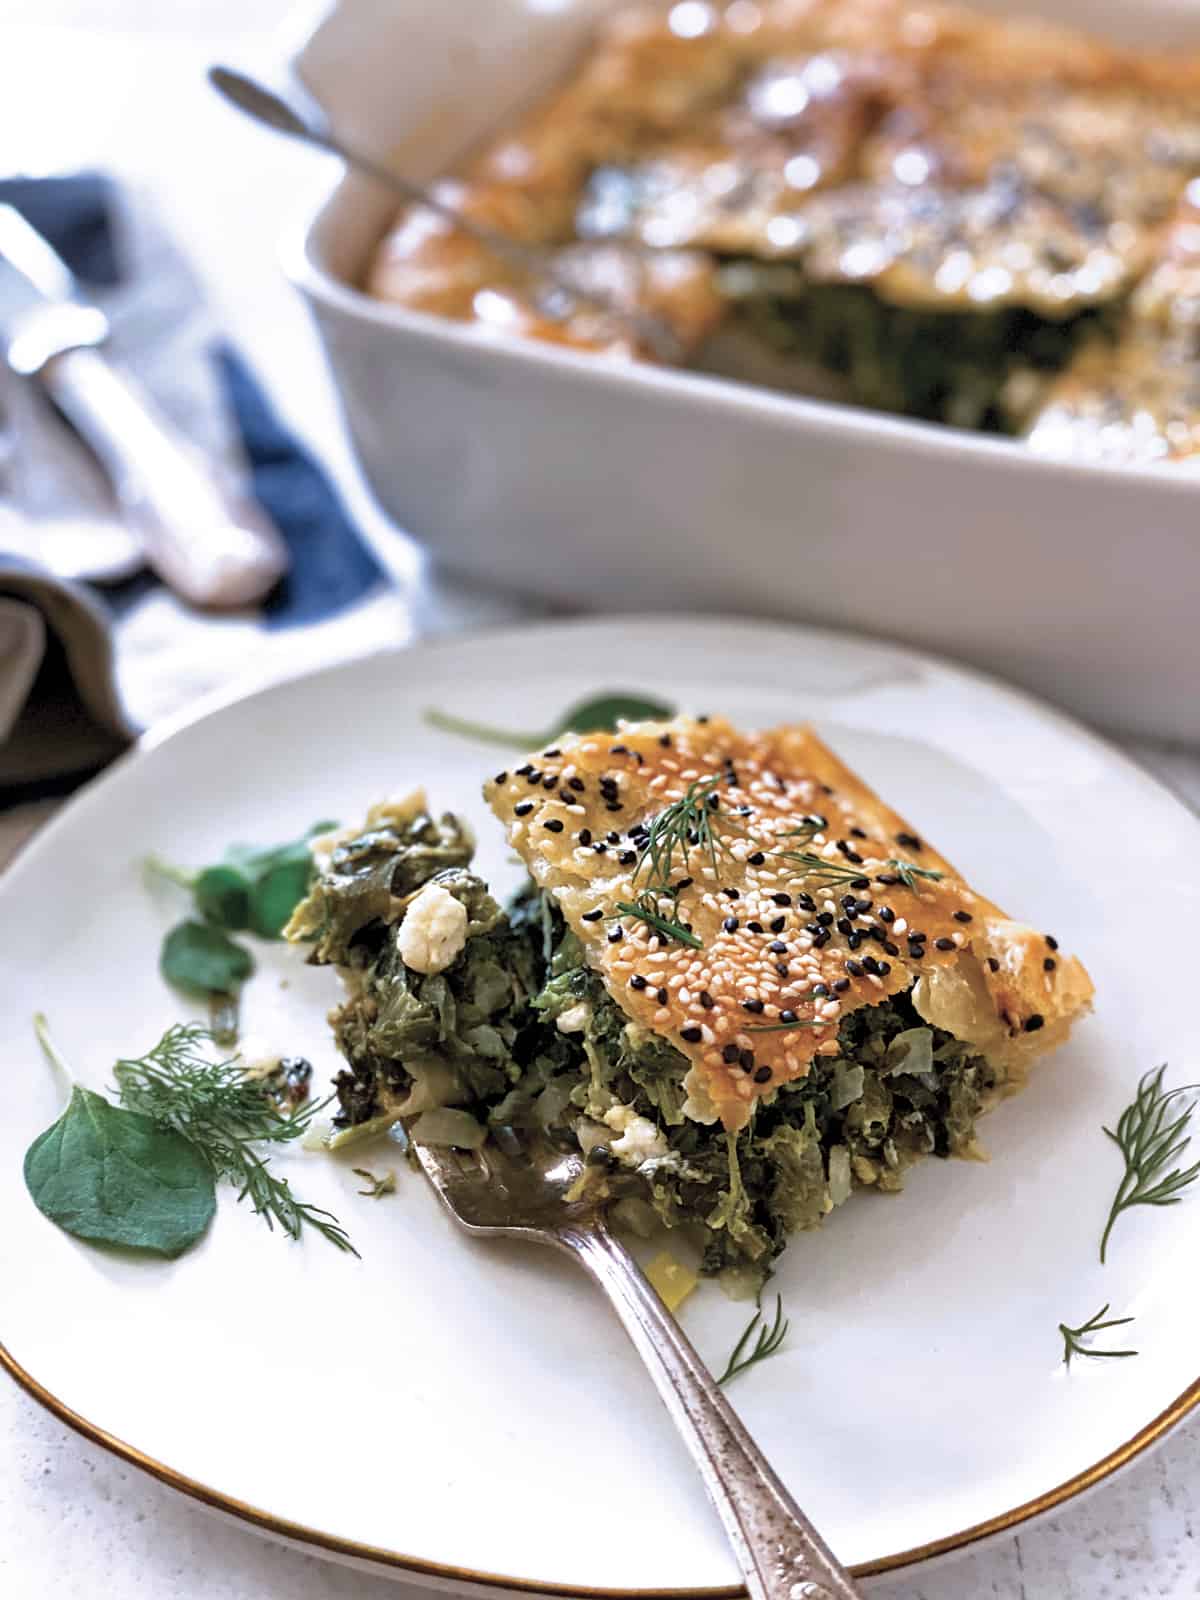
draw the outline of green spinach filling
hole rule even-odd
[[[849,402],[915,418],[994,433],[1019,433],[1046,380],[1066,367],[1085,340],[1115,338],[1124,303],[1088,307],[1054,320],[1022,307],[960,311],[914,308],[888,303],[866,285],[809,283],[797,268],[747,260],[727,262],[721,273],[721,286],[745,335],[781,355],[818,368],[844,383]]]
[[[698,1246],[702,1272],[761,1280],[793,1231],[815,1226],[857,1187],[899,1190],[904,1171],[921,1156],[972,1154],[975,1123],[1001,1087],[995,1069],[954,1037],[923,1022],[907,992],[844,1018],[836,1057],[817,1058],[808,1076],[756,1102],[749,1126],[731,1135],[716,1122],[698,1122],[685,1082],[691,1063],[667,1041],[630,1021],[583,959],[582,948],[551,900],[528,886],[504,912],[461,860],[466,845],[453,819],[422,816],[342,846],[298,916],[295,932],[313,942],[312,960],[338,964],[349,992],[331,1018],[346,1067],[336,1079],[340,1128],[370,1131],[434,1106],[461,1106],[484,1126],[534,1132],[586,1157],[579,1186],[614,1201],[617,1217],[644,1231],[656,1223],[680,1230]],[[415,973],[400,958],[396,931],[410,896],[426,881],[438,883],[467,908],[467,941],[443,972]]]

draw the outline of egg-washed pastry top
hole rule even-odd
[[[1004,1067],[1010,1084],[1021,1081],[1033,1057],[1062,1042],[1093,993],[1080,961],[1059,951],[1054,938],[1013,920],[966,884],[951,865],[843,764],[809,728],[789,726],[748,735],[722,719],[680,720],[564,739],[487,784],[487,796],[536,884],[551,895],[616,1003],[635,1022],[665,1039],[693,1065],[688,1081],[692,1101],[731,1130],[746,1125],[753,1102],[808,1074],[816,1057],[840,1055],[839,1028],[847,1015],[911,989],[916,1012]]]
[[[662,1225],[698,1246],[700,1269],[752,1291],[793,1232],[814,1227],[858,1190],[897,1191],[912,1164],[927,1157],[978,1156],[977,1119],[1022,1085],[1035,1056],[1062,1041],[1093,995],[1087,972],[1048,932],[1009,920],[805,727],[743,733],[721,719],[680,719],[564,738],[489,779],[485,790],[531,878],[503,908],[472,868],[474,838],[458,817],[432,814],[421,791],[372,806],[363,822],[313,842],[320,877],[286,929],[315,963],[336,965],[346,992],[330,1017],[345,1066],[336,1079],[338,1143],[405,1122],[417,1140],[477,1149],[489,1137],[549,1142],[579,1162],[575,1196],[610,1205],[614,1222],[645,1233]]]
[[[555,94],[490,143],[442,194],[479,221],[562,252],[560,267],[669,323],[688,362],[716,372],[829,391],[805,373],[837,377],[848,400],[953,423],[1015,433],[1036,426],[1044,379],[1121,327],[1130,293],[1156,260],[1170,215],[1200,164],[1200,56],[1128,52],[1054,27],[909,0],[680,0],[674,7],[621,11],[606,24],[574,74]],[[418,208],[406,210],[378,249],[366,285],[377,296],[473,323],[483,332],[521,333],[619,357],[647,356],[626,328],[582,301],[564,313],[561,297],[517,274],[440,219]],[[778,373],[763,379],[762,345],[782,362]]]

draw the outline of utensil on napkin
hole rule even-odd
[[[148,562],[173,589],[194,606],[228,608],[250,604],[270,592],[287,568],[287,551],[277,530],[258,506],[226,483],[222,475],[182,438],[133,379],[108,362],[99,350],[109,335],[105,313],[77,298],[73,276],[53,248],[13,206],[0,203],[0,350],[11,373],[38,383],[91,449],[110,479],[121,507],[143,541]]]

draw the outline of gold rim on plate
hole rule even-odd
[[[459,1583],[563,1597],[583,1596],[591,1600],[737,1600],[747,1592],[739,1585],[699,1589],[619,1589],[580,1587],[481,1572],[430,1561],[346,1539],[278,1517],[218,1491],[163,1464],[76,1413],[29,1374],[0,1343],[0,1364],[35,1401],[80,1435],[170,1487],[211,1508],[236,1518],[282,1540],[409,1573]],[[1053,1488],[1005,1512],[921,1546],[853,1566],[850,1570],[856,1579],[892,1572],[962,1549],[998,1533],[1009,1531],[1104,1481],[1160,1439],[1200,1403],[1200,1382],[1198,1378],[1138,1433],[1097,1462]]]

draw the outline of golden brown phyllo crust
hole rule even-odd
[[[624,725],[619,733],[567,737],[486,785],[487,797],[536,883],[552,894],[617,1004],[631,1019],[668,1040],[693,1063],[687,1081],[693,1115],[736,1129],[745,1125],[755,1100],[808,1073],[815,1056],[837,1056],[839,1024],[849,1013],[910,989],[917,1012],[1002,1068],[1008,1091],[1019,1088],[1034,1057],[1064,1041],[1073,1021],[1088,1009],[1094,989],[1085,969],[1047,934],[1012,920],[972,888],[929,842],[885,803],[806,726],[743,733],[721,718]]]
[[[729,311],[716,277],[721,258],[797,263],[810,283],[867,284],[890,304],[927,309],[1022,307],[1055,319],[1124,294],[1152,260],[1158,232],[1189,178],[1200,170],[1200,57],[1130,52],[1044,25],[910,0],[739,0],[723,6],[685,0],[683,4],[618,12],[565,86],[486,148],[444,196],[471,215],[526,241],[570,249],[609,289],[671,321],[685,351],[695,350]],[[490,327],[623,355],[635,353],[627,330],[582,304],[566,319],[543,315],[535,287],[504,269],[485,249],[425,211],[407,211],[380,247],[367,286],[383,298]]]

